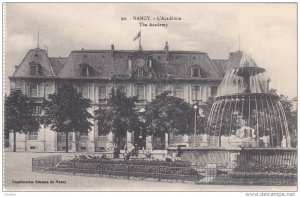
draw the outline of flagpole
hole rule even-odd
[[[141,33],[141,29],[140,31],[139,44],[139,50],[142,50],[141,40],[142,34]]]

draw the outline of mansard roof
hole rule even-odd
[[[219,71],[219,72],[222,76],[223,77],[229,68],[230,64],[230,61],[226,59],[212,59],[212,61],[216,67]]]
[[[97,77],[104,78],[111,78],[117,75],[129,75],[130,73],[128,62],[129,58],[142,56],[152,60],[152,65],[156,72],[164,72],[167,74],[172,74],[174,78],[190,78],[191,67],[197,65],[200,67],[202,76],[206,78],[217,79],[221,79],[221,76],[214,64],[211,61],[207,54],[195,51],[168,51],[168,58],[166,58],[166,52],[157,50],[155,51],[144,51],[122,50],[81,50],[77,51],[72,51],[65,64],[59,74],[59,78],[72,78],[77,77],[76,67],[81,64],[88,64],[99,73]]]
[[[29,77],[30,75],[30,69],[31,65],[38,65],[40,68],[40,72],[39,76],[42,77],[53,77],[56,75],[55,74],[50,62],[46,51],[42,49],[38,48],[34,49],[32,49],[28,51],[28,52],[12,76],[13,77]]]
[[[80,65],[87,65],[93,70],[95,74],[92,78],[105,79],[111,79],[117,76],[129,76],[130,72],[128,59],[143,57],[152,61],[152,66],[154,71],[159,74],[170,74],[172,78],[181,79],[187,79],[191,78],[191,68],[196,66],[200,68],[201,76],[202,79],[211,80],[221,80],[223,75],[222,71],[215,65],[206,53],[195,51],[175,51],[153,50],[145,50],[141,51],[133,50],[78,50],[72,51],[68,57],[60,58],[62,57],[48,57],[47,52],[41,49],[31,49],[27,54],[12,77],[30,77],[30,69],[29,62],[35,62],[42,66],[42,75],[39,77],[46,77],[48,76],[62,78],[80,78],[78,74]]]
[[[60,71],[63,67],[66,62],[67,58],[57,57],[49,57],[50,62],[52,67],[55,74],[56,75],[58,75]]]

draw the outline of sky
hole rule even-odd
[[[4,27],[5,40],[5,85],[7,94],[9,87],[9,81],[7,77],[13,74],[15,66],[20,64],[29,49],[36,48],[39,33],[39,48],[48,47],[48,56],[53,57],[67,57],[72,50],[89,49],[110,49],[110,45],[114,44],[116,50],[133,50],[138,48],[138,41],[133,42],[133,39],[140,30],[142,31],[142,45],[144,50],[163,50],[166,41],[168,41],[170,50],[195,50],[208,53],[211,59],[227,59],[230,52],[241,50],[246,52],[254,58],[258,66],[265,68],[271,80],[269,88],[275,88],[278,92],[291,98],[297,96],[297,5],[292,3],[288,4],[254,3],[185,3],[90,3],[86,4],[80,3],[6,3],[6,23]],[[181,21],[144,21],[144,23],[167,23],[169,27],[140,27],[139,22],[131,19],[135,16],[148,16],[152,18],[160,16],[168,17],[169,16],[180,17]],[[127,20],[120,21],[125,16]]]

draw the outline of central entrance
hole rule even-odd
[[[165,134],[161,134],[163,135],[153,135],[153,143],[152,141],[153,150],[162,150],[166,149],[165,136]]]
[[[136,131],[135,133],[134,131],[134,141],[133,139],[134,144],[132,144],[140,150],[146,149],[146,136],[145,132],[140,131]]]

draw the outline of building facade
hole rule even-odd
[[[228,60],[211,60],[206,53],[195,51],[170,51],[167,42],[162,50],[115,50],[112,44],[110,50],[80,50],[72,51],[69,56],[64,58],[48,57],[47,51],[39,48],[29,50],[21,63],[17,66],[13,75],[9,77],[10,81],[11,89],[20,89],[25,94],[35,101],[35,112],[38,114],[42,113],[41,104],[47,98],[49,94],[53,94],[57,89],[58,84],[66,81],[71,82],[84,97],[92,101],[91,113],[101,105],[105,105],[112,88],[118,89],[125,92],[128,97],[139,95],[139,101],[135,104],[139,109],[143,109],[146,104],[150,102],[158,95],[164,91],[169,91],[171,95],[181,98],[192,104],[201,101],[205,101],[210,97],[216,96],[218,88],[224,74]],[[39,132],[31,132],[27,134],[17,134],[17,150],[36,151],[61,151],[65,150],[65,136],[52,131],[49,128],[42,125]],[[94,152],[101,151],[108,151],[112,149],[114,141],[114,136],[112,132],[104,136],[99,134],[96,122],[91,130],[88,134],[69,135],[69,151],[83,151]],[[144,138],[145,144],[145,149],[156,149],[159,139],[150,136]],[[190,136],[169,136],[172,142],[177,142],[188,143]],[[128,133],[127,138],[124,143],[130,146],[134,143],[136,136],[134,133]],[[13,137],[10,135],[10,147],[13,147]]]

